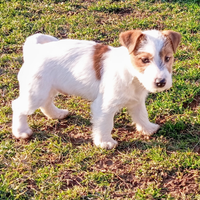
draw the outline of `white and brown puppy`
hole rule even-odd
[[[93,41],[72,40],[70,39],[59,40],[49,35],[37,34],[28,37],[24,45],[23,51],[24,55],[24,63],[18,75],[20,87],[20,96],[12,102],[13,114],[13,126],[12,124],[13,135],[17,138],[27,138],[31,136],[32,132],[27,123],[27,115],[31,115],[39,107],[47,117],[60,119],[64,118],[69,114],[68,110],[58,109],[53,103],[53,99],[57,93],[76,95],[81,96],[92,101],[92,115],[93,129],[92,133],[94,144],[103,148],[111,149],[117,145],[116,141],[112,139],[111,134],[113,126],[113,118],[116,112],[123,107],[127,107],[133,121],[136,125],[137,130],[146,135],[151,135],[159,129],[159,125],[149,122],[148,115],[145,105],[145,100],[147,96],[148,92],[159,92],[168,89],[172,86],[172,66],[174,59],[173,55],[178,47],[181,37],[179,33],[172,31],[160,31],[152,30],[148,31],[132,30],[119,34],[120,42],[123,46],[117,48],[100,44]]]

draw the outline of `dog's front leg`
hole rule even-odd
[[[92,133],[93,139],[93,141],[95,145],[101,147],[101,148],[110,149],[114,148],[117,144],[117,141],[114,140],[111,135],[111,132],[113,128],[113,121],[114,115],[116,111],[116,108],[114,108],[110,105],[104,103],[101,95],[99,95],[96,100],[92,103],[91,110],[92,108],[92,115],[93,129]]]
[[[145,104],[145,101],[142,101],[135,104],[128,106],[129,113],[131,116],[133,121],[136,125],[137,132],[138,131],[145,135],[149,135],[149,136],[155,133],[161,127],[157,124],[151,123],[148,118],[148,115]]]

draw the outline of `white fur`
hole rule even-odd
[[[65,110],[58,109],[53,103],[54,96],[59,92],[65,94],[81,96],[93,101],[91,108],[92,112],[93,131],[92,132],[94,144],[101,147],[110,149],[116,146],[117,142],[111,138],[111,133],[113,126],[113,118],[116,112],[123,107],[127,107],[132,118],[136,125],[137,129],[147,135],[155,133],[158,129],[159,125],[149,122],[148,115],[145,105],[145,100],[149,91],[154,92],[168,89],[171,85],[171,74],[165,69],[159,69],[159,52],[164,42],[165,38],[161,35],[159,31],[147,31],[142,33],[147,35],[148,41],[141,51],[148,52],[155,56],[153,62],[142,74],[134,69],[131,63],[129,53],[126,47],[108,47],[111,49],[105,55],[103,63],[102,75],[100,80],[97,79],[93,67],[93,55],[95,42],[91,41],[69,40],[71,39],[59,40],[49,35],[36,34],[27,38],[23,49],[24,57],[24,63],[19,73],[18,77],[20,88],[20,96],[12,103],[13,113],[13,135],[18,138],[28,138],[32,133],[27,123],[27,115],[31,115],[37,108],[41,108],[42,112],[48,117],[61,119],[67,116],[69,112]],[[154,82],[156,78],[167,78],[166,86],[162,88],[157,88]]]

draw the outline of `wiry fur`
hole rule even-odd
[[[171,74],[162,59],[161,51],[166,41],[171,34],[175,37],[174,34],[180,39],[180,34],[170,31],[164,33],[155,30],[151,31],[139,31],[125,32],[120,35],[120,39],[122,46],[117,48],[109,47],[109,51],[104,51],[103,60],[99,61],[101,64],[101,76],[97,77],[93,66],[94,62],[95,42],[91,41],[84,41],[67,39],[63,40],[59,40],[51,36],[40,34],[36,34],[27,38],[23,48],[24,58],[24,63],[18,75],[20,90],[20,96],[12,102],[13,114],[13,135],[18,138],[27,138],[31,136],[32,132],[27,123],[27,115],[31,115],[39,107],[47,117],[60,119],[64,118],[69,114],[68,110],[58,109],[53,103],[54,96],[58,93],[78,95],[93,101],[91,108],[92,110],[92,118],[93,128],[92,132],[94,144],[101,147],[110,149],[116,146],[117,142],[111,138],[111,134],[114,114],[123,107],[127,107],[132,118],[135,123],[138,130],[147,135],[151,135],[159,129],[159,125],[149,122],[145,102],[148,92],[153,92],[162,91],[170,88],[172,84]],[[140,64],[133,64],[135,62],[140,63],[141,59],[137,56],[144,55],[140,53],[147,53],[152,56],[151,61],[147,66],[142,64],[143,70],[139,70]],[[154,80],[159,79],[166,78],[166,85],[162,87],[157,87]],[[173,42],[170,38],[174,50],[178,45],[173,46]],[[172,58],[173,52],[168,52]],[[175,42],[179,43],[175,38]],[[168,67],[171,67],[172,63]]]

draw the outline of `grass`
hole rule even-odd
[[[113,0],[97,1],[71,0],[67,1],[57,0],[34,0],[12,0],[8,1],[2,0],[0,4],[0,128],[0,199],[128,199],[192,199],[200,199],[200,111],[199,107],[200,99],[200,28],[199,24],[200,18],[200,0],[177,1],[169,0],[156,1],[152,0],[143,1],[133,0],[121,1]],[[119,46],[118,35],[122,31],[136,28],[165,30],[170,29],[182,33],[182,42],[175,56],[176,60],[173,70],[173,86],[170,91],[154,94],[150,94],[146,102],[150,120],[161,125],[161,129],[154,136],[147,138],[138,134],[133,126],[125,108],[115,116],[115,125],[113,131],[113,137],[120,143],[115,150],[103,150],[94,146],[91,139],[90,102],[77,97],[59,95],[55,100],[57,106],[61,108],[68,108],[72,114],[65,120],[48,120],[38,109],[29,119],[29,123],[34,132],[32,139],[28,140],[18,140],[13,138],[11,132],[12,111],[10,102],[18,96],[18,87],[17,74],[22,64],[22,46],[27,36],[39,32],[50,34],[59,38],[71,38],[93,40],[114,46]]]

